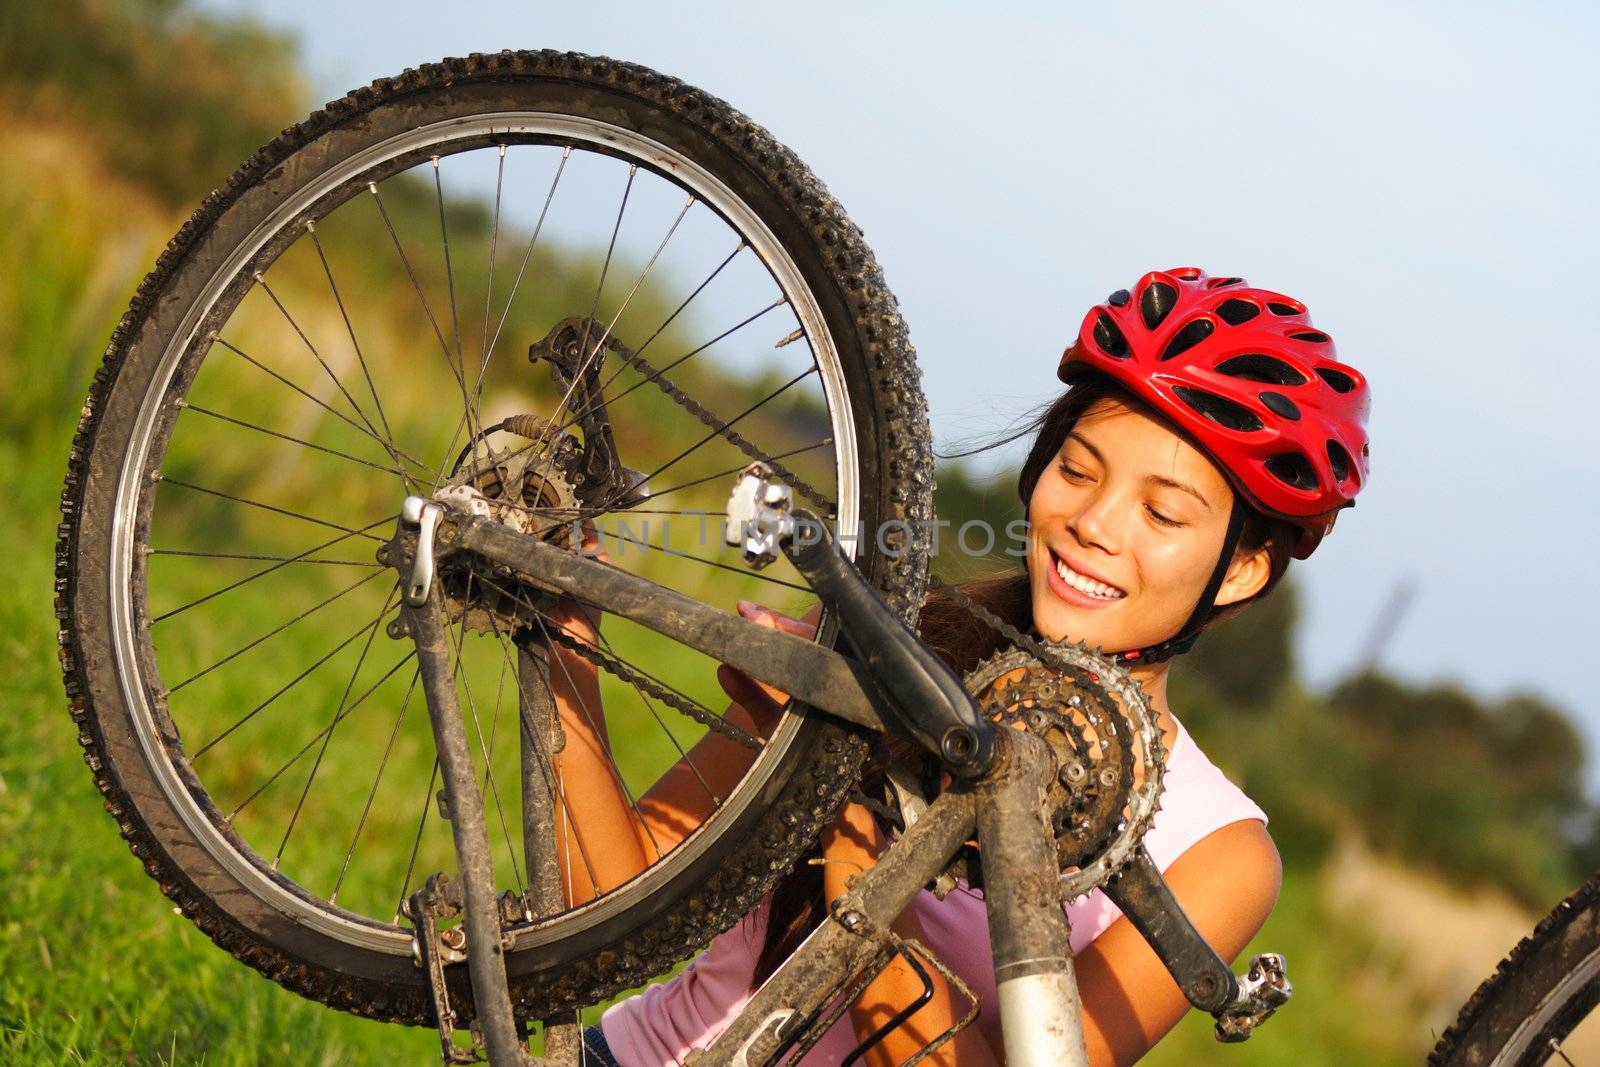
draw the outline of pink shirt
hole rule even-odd
[[[771,898],[723,934],[674,978],[610,1007],[600,1023],[612,1052],[624,1067],[665,1067],[679,1064],[692,1048],[707,1048],[726,1028],[751,997],[750,985],[764,937]],[[1163,870],[1209,833],[1239,820],[1267,820],[1260,808],[1214,766],[1180,725],[1165,771],[1162,801],[1143,842],[1155,863]],[[975,992],[981,1005],[977,1025],[998,1034],[998,1005],[984,902],[980,894],[962,883],[942,901],[924,889],[911,903],[931,950]],[[1120,910],[1098,889],[1065,905],[1074,953],[1080,952],[1121,916]],[[858,1043],[848,1012],[828,1031],[803,1062],[809,1065],[839,1064]]]

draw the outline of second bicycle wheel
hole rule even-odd
[[[1430,1054],[1430,1067],[1580,1067],[1600,1061],[1600,925],[1600,875],[1589,879],[1559,904],[1511,952],[1473,994]]]
[[[264,148],[201,206],[138,290],[85,406],[64,493],[57,585],[66,681],[88,761],[124,836],[166,893],[221,946],[294,991],[360,1014],[426,1024],[433,1012],[398,905],[433,870],[454,869],[427,719],[409,646],[385,635],[400,598],[395,573],[374,561],[406,496],[465,486],[510,500],[540,530],[580,514],[594,520],[615,564],[725,609],[742,596],[793,612],[807,601],[805,583],[785,564],[751,575],[719,544],[719,516],[735,473],[755,456],[773,460],[807,506],[836,520],[859,567],[908,620],[921,600],[932,480],[925,409],[903,324],[860,233],[800,161],[722,101],[640,67],[567,53],[500,53],[420,68],[336,101]],[[611,995],[670,967],[750,909],[812,840],[855,775],[866,746],[856,730],[791,707],[731,789],[706,789],[710,814],[639,875],[555,916],[517,924],[507,960],[520,1015],[543,1018]],[[524,887],[514,589],[487,572],[454,588],[450,624],[459,690],[478,756],[502,888]],[[721,706],[712,662],[630,623],[606,619],[602,639],[612,775],[630,803],[694,744]],[[603,491],[590,481],[605,464],[554,464],[563,450],[631,471]]]

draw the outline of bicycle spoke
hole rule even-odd
[[[570,428],[588,414],[617,402],[645,384],[655,383],[666,391],[677,388],[663,377],[666,373],[754,322],[786,302],[785,298],[781,298],[757,311],[711,339],[659,368],[650,368],[645,371],[641,380],[632,384],[613,397],[603,397],[590,408],[582,412],[574,413],[569,420],[557,427],[557,432]],[[636,358],[642,348],[634,353]]]
[[[382,674],[380,678],[331,722],[304,744],[290,759],[279,766],[268,779],[227,815],[223,819],[231,823],[248,805],[294,766],[307,752],[354,712],[379,688],[391,677],[416,656],[413,649]]]
[[[407,899],[426,823],[426,816],[435,794],[435,787],[439,772],[439,760],[435,758],[427,787],[425,791],[417,826],[400,892],[398,898],[399,904],[391,922],[397,925],[402,916],[400,909]]]
[[[480,364],[473,391],[474,403],[481,403],[484,376],[488,361],[491,316],[492,312],[495,267],[499,233],[507,146],[502,143],[498,147],[495,194],[487,262],[484,319],[481,341]]]
[[[330,379],[338,391],[346,400],[371,433],[376,437],[377,431],[363,409],[351,394],[337,374],[326,361],[304,330],[299,325],[280,298],[266,281],[263,274],[258,271],[252,274],[253,281],[264,291]]]
[[[344,526],[334,522],[223,491],[206,487],[171,477],[163,476],[160,480],[165,484],[173,485],[259,509],[343,532],[346,536],[364,536],[371,540],[382,543],[382,539],[363,532],[370,527],[359,530]]]
[[[420,677],[420,669],[414,673],[388,738],[375,775],[349,846],[343,860],[338,877],[328,899],[330,904],[336,903],[338,894],[345,880],[353,855],[366,824],[387,765]]]
[[[355,686],[383,618],[388,612],[398,590],[398,583],[386,598],[383,606],[370,625],[364,645],[340,700],[339,708],[324,735],[321,747],[318,752],[272,862],[272,866],[275,870],[278,865],[329,747],[336,726],[343,716],[343,711]]]
[[[492,761],[496,748],[498,728],[503,702],[505,681],[508,670],[508,665],[503,659],[497,680],[495,704],[491,718],[491,723],[486,751],[486,765]],[[496,642],[503,646],[507,638],[500,629],[497,621],[491,614],[490,619]],[[488,789],[488,784],[486,779],[481,788]]]
[[[407,477],[406,472],[396,467],[388,467],[360,457],[324,446],[235,417],[220,413],[181,399],[178,406],[216,420],[246,428],[268,436],[294,443],[304,447],[370,467],[377,470],[398,475],[404,483]]]
[[[261,644],[378,577],[381,572],[374,571],[264,634],[223,657],[210,665],[168,688],[169,696]]]
[[[191,762],[196,762],[210,749],[244,725],[324,664],[367,632],[371,624],[363,623],[331,649],[235,722],[198,749],[191,758]]]
[[[562,833],[562,842],[567,848],[567,898],[570,902],[574,896],[570,882],[571,870],[570,844],[575,838],[582,863],[590,882],[592,892],[596,898],[603,894],[595,867],[581,836],[572,830],[575,825],[562,777],[549,761],[538,763],[548,795],[552,796],[565,816],[565,829]],[[535,728],[519,710],[519,721],[524,743],[533,743],[539,751],[546,751],[538,742]],[[547,679],[541,675],[540,679],[550,708],[556,709],[554,692]],[[521,672],[517,672],[519,693],[522,692],[523,681]],[[519,708],[527,705],[531,701],[519,699]],[[509,652],[502,646],[502,653],[509,657]]]
[[[651,272],[661,253],[676,232],[683,219],[697,200],[691,194],[633,283],[629,291],[590,352],[580,361],[579,374],[583,374],[591,362],[598,357],[598,353],[612,335],[612,331]],[[586,322],[585,331],[586,340],[589,326]],[[546,442],[542,439],[539,443],[541,448]],[[546,434],[540,437],[545,437],[550,431],[547,426]],[[613,244],[616,239],[613,233]],[[580,345],[580,353],[584,349]]]
[[[715,804],[722,804],[722,799],[711,788],[690,756],[680,743],[657,710],[647,693],[635,684],[634,689],[640,697],[646,708],[678,753],[681,761],[688,767],[707,795]],[[612,656],[620,659],[611,643],[602,635],[597,635],[602,645]]]
[[[308,391],[272,369],[217,334],[213,332],[209,338],[241,358],[362,434],[369,437],[397,458],[425,471],[429,469],[428,465],[417,459],[391,441],[387,441],[371,430],[359,424]]]
[[[584,378],[589,364],[598,353],[603,342],[597,343],[593,351],[589,350],[590,332],[603,290],[638,167],[630,163],[627,178],[589,310],[584,321],[584,331],[577,351],[583,355],[563,395],[553,410],[558,411],[563,407],[570,409],[572,395]],[[542,449],[548,437],[542,434],[540,439],[532,444]]]
[[[393,444],[394,435],[389,423],[362,348],[357,338],[352,321],[333,275],[330,264],[313,221],[308,219],[304,225],[311,239],[355,353],[383,430],[384,445],[398,467],[401,462],[398,451]],[[407,473],[402,470],[402,478],[406,480],[408,491],[415,490],[415,484]]]
[[[565,146],[535,226],[523,253],[516,276],[503,308],[502,313],[487,346],[483,360],[485,368],[492,355],[508,316],[546,217],[567,162],[572,152],[571,146]],[[478,389],[481,396],[482,373],[480,372]]]
[[[431,160],[434,172],[439,220],[455,352],[455,361],[464,415],[471,437],[478,436],[475,421],[475,405],[466,385],[464,356],[454,284],[453,267],[446,217],[445,200],[442,188],[441,158],[436,155]],[[476,473],[476,463],[474,459],[474,473]]]
[[[652,491],[649,499],[654,501],[670,493],[718,479],[741,473],[749,464],[745,464],[663,489]],[[798,447],[770,457],[773,460],[781,460],[822,447],[834,444],[834,439],[830,436],[808,445]],[[692,511],[687,513],[696,514]]]
[[[459,670],[464,647],[466,626],[457,626],[456,659],[456,670],[479,743],[479,749],[485,760],[485,779],[501,825],[519,898],[523,893],[524,882],[517,866],[516,850],[513,845],[497,782],[493,774],[492,761],[487,745],[476,703],[472,693],[468,674]],[[472,577],[469,573],[468,584],[468,597],[469,601]]]
[[[810,586],[772,577],[741,566],[735,566],[692,554],[685,550],[672,549],[664,545],[655,545],[643,540],[624,535],[619,532],[596,526],[602,537],[611,536],[622,542],[673,557],[686,559],[746,577],[754,577],[771,584],[807,593],[813,592]]]
[[[366,532],[378,526],[393,522],[398,516],[390,515],[374,521],[358,530],[351,531],[316,545],[295,556],[284,558],[272,565],[180,606],[152,618],[151,625],[164,621],[192,608],[259,579],[292,564],[300,562],[318,552],[356,536],[362,536],[382,543],[382,539],[373,536]]]
[[[664,377],[665,372],[679,365],[760,318],[787,301],[781,298],[661,368],[654,368],[644,363],[644,377],[612,397],[601,397],[583,411],[573,412],[569,407],[569,418],[557,424],[552,420],[552,428],[547,435],[513,449],[505,458],[512,459],[543,446],[548,440],[578,424],[586,416],[619,401],[644,384],[654,383],[670,396],[682,403],[679,397],[682,391]],[[620,373],[623,368],[643,363],[636,350],[633,361],[625,361],[616,373]],[[557,411],[569,402],[571,393],[571,388],[556,406]]]
[[[418,299],[446,362],[458,386],[462,397],[465,417],[467,405],[466,383],[461,368],[451,355],[450,348],[435,314],[425,295],[414,267],[406,253],[376,184],[370,182],[368,187],[379,210],[382,220],[412,288]],[[435,485],[443,477],[442,472],[434,478]],[[452,449],[447,447],[446,452],[447,457]]]
[[[749,247],[747,242],[741,238],[735,248],[688,295],[667,317],[635,350],[636,354],[642,354],[678,317],[721,273],[742,251]],[[603,394],[605,389],[621,374],[623,368],[618,367],[601,385],[599,392]]]
[[[671,460],[647,474],[643,480],[647,482],[682,460],[716,436],[727,436],[727,432],[735,425],[785,392],[799,382],[818,371],[814,363],[813,366],[800,373],[766,396],[752,404],[731,419],[724,421],[718,419],[713,431],[699,439],[695,444],[681,452]]]
[[[374,561],[288,557],[272,555],[188,550],[144,548],[145,555],[155,555],[194,558],[225,559],[252,561],[269,561],[286,563],[335,565],[379,569],[384,566]]]

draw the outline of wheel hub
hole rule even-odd
[[[577,441],[547,420],[535,415],[518,415],[502,423],[500,428],[524,440],[516,444],[491,447],[480,441],[465,453],[445,485],[433,494],[436,500],[473,515],[480,515],[560,547],[575,548],[580,542],[579,526],[583,512],[568,472],[579,453]],[[448,617],[480,632],[514,632],[529,625],[534,612],[548,600],[548,594],[516,579],[510,571],[470,555],[451,559],[439,571]]]

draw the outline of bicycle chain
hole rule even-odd
[[[664,374],[643,357],[630,351],[612,338],[608,338],[612,343],[606,346],[616,355],[635,369],[642,373],[664,393],[699,419],[703,424],[728,441],[751,459],[766,464],[781,480],[816,504],[831,516],[836,505],[780,462],[766,455],[736,431],[666,378]]]
[[[928,576],[929,585],[947,596],[958,605],[991,627],[1013,644],[1060,671],[1069,675],[1081,684],[1092,685],[1099,683],[1099,678],[1091,672],[1066,660],[1036,638],[1027,635],[957,588],[930,572]],[[1098,656],[1098,650],[1077,646]]]
[[[629,684],[648,694],[744,747],[759,751],[765,746],[762,741],[710,711],[634,670],[615,657],[583,643],[558,629],[543,628],[549,638],[581,656],[595,665],[610,672]]]

